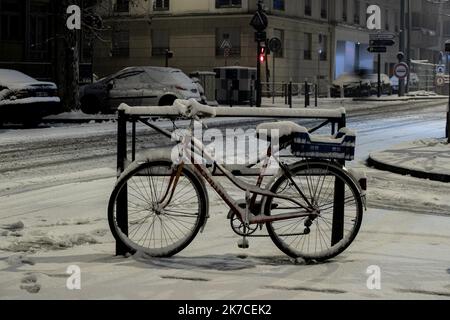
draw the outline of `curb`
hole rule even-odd
[[[414,102],[418,101],[435,100],[448,100],[448,97],[442,96],[431,96],[427,97],[423,96],[418,96],[416,97],[395,98],[385,98],[381,99],[375,98],[354,98],[353,101],[360,102],[409,102],[413,101]]]
[[[423,179],[427,179],[433,181],[443,182],[446,183],[450,183],[450,175],[445,174],[431,173],[426,172],[412,169],[409,169],[389,164],[383,162],[375,159],[370,154],[367,162],[368,166],[379,170],[386,171],[394,173],[404,175],[408,175],[417,178]]]

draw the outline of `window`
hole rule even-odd
[[[216,8],[230,8],[234,7],[241,8],[242,4],[242,1],[240,0],[216,0]]]
[[[328,37],[325,35],[319,34],[319,50],[320,61],[325,61],[327,60],[328,46]]]
[[[116,4],[114,9],[115,9],[116,12],[129,12],[129,0],[116,0]]]
[[[354,0],[354,15],[353,20],[354,24],[360,24],[360,4],[359,0]]]
[[[129,49],[129,30],[121,30],[117,28],[113,28],[112,39],[112,56],[115,57],[129,57],[130,50]]]
[[[310,33],[305,33],[304,36],[304,60],[311,60],[312,58],[312,34]]]
[[[228,48],[230,56],[240,56],[241,52],[241,32],[239,28],[217,28],[216,31],[216,56],[219,56],[223,57],[225,53],[226,45],[231,45],[231,48]]]
[[[168,0],[154,0],[154,8],[153,6],[154,11],[165,11],[169,10],[170,6],[170,1]]]
[[[24,23],[22,20],[22,14],[21,10],[20,3],[13,1],[0,1],[1,8],[0,9],[0,19],[1,23],[0,28],[0,40],[7,40],[18,41],[23,40],[23,27]]]
[[[282,45],[280,51],[276,53],[275,52],[275,57],[280,58],[284,57],[284,42],[285,44],[284,35],[284,30],[278,29],[274,29],[274,37],[275,37],[281,40]]]
[[[323,19],[327,19],[328,17],[328,0],[321,0],[321,18]]]
[[[305,0],[305,5],[304,12],[306,16],[311,16],[312,14],[312,1],[310,0]]]
[[[390,30],[389,17],[389,10],[387,9],[385,9],[385,30],[389,31]]]
[[[343,22],[347,22],[348,14],[348,2],[347,0],[343,0],[342,5],[342,20]]]
[[[166,52],[166,50],[170,50],[170,39],[169,30],[161,29],[159,30],[152,30],[152,56],[165,56]]]
[[[144,71],[138,71],[136,72],[130,72],[119,75],[118,77],[114,79],[114,88],[117,89],[125,89],[129,88],[136,89],[136,87],[140,85],[138,84],[148,83],[149,79]]]
[[[283,0],[273,0],[273,9],[283,11],[285,10],[285,1]]]

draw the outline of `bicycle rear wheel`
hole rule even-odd
[[[171,192],[172,188],[169,187],[173,174],[178,168],[174,167],[170,161],[154,161],[140,164],[120,178],[111,196],[108,211],[108,218],[111,230],[116,240],[122,243],[134,253],[141,252],[153,257],[170,257],[180,252],[190,244],[206,221],[208,200],[204,185],[198,177],[186,165],[182,170],[180,178],[172,197]],[[126,205],[124,209],[128,215],[128,223],[126,228],[119,226],[117,215],[119,197],[126,199]],[[164,204],[169,198],[170,200],[166,205]]]
[[[291,168],[292,180],[285,176],[276,181],[270,190],[276,194],[286,196],[299,202],[306,207],[310,208],[309,204],[320,213],[317,218],[305,217],[267,223],[267,230],[272,240],[279,249],[289,256],[295,258],[302,258],[306,260],[324,261],[335,257],[347,249],[356,237],[359,231],[363,216],[363,205],[359,189],[355,183],[344,170],[329,162],[316,161],[312,162],[305,161],[297,164]],[[290,201],[276,198],[268,198],[265,207],[265,214],[273,216],[281,214],[298,213],[306,210]],[[302,191],[307,201],[302,198],[298,190]],[[335,200],[335,194],[340,195]]]

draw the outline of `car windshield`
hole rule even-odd
[[[4,69],[0,69],[0,83],[8,84],[8,83],[12,84],[13,83],[26,83],[33,82],[37,81],[37,80],[26,75],[20,72],[13,70]]]

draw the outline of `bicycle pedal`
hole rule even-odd
[[[238,242],[238,247],[241,249],[249,249],[249,242],[248,240],[244,238],[245,239],[240,239]]]

